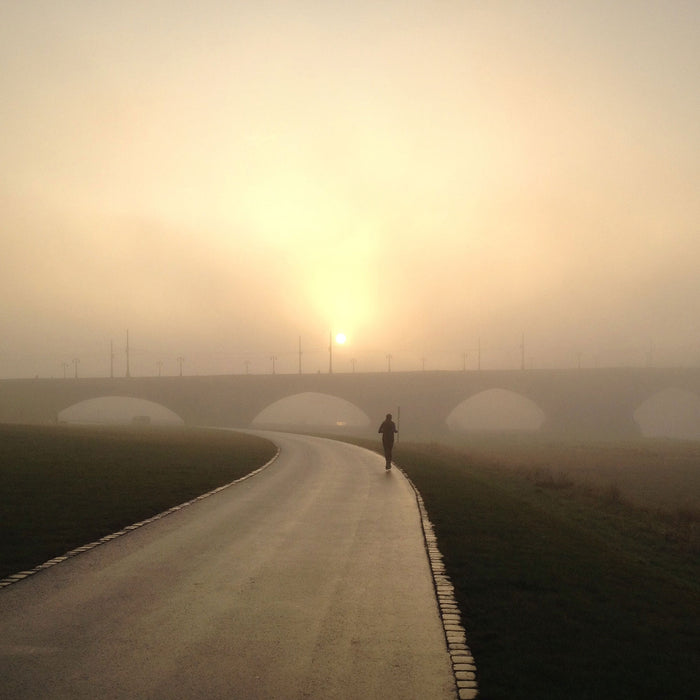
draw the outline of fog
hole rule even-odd
[[[636,411],[634,415],[635,420],[640,427],[641,434],[648,437],[655,437],[660,436],[681,439],[700,439],[700,398],[697,394],[678,389],[667,389],[647,399]]]
[[[253,424],[261,427],[284,426],[290,426],[298,428],[321,428],[325,427],[354,429],[369,427],[370,419],[363,411],[353,404],[337,397],[313,392],[306,392],[290,396],[275,402],[266,408],[253,420]]]
[[[451,412],[446,421],[447,426],[454,431],[482,431],[505,430],[534,431],[540,428],[545,420],[545,416],[541,409],[532,401],[513,392],[500,389],[492,389],[480,393],[463,401]]]
[[[304,373],[327,370],[329,332],[344,331],[348,343],[335,348],[335,372],[363,371],[394,370],[469,368],[554,367],[629,365],[697,365],[700,358],[699,144],[700,4],[689,1],[533,2],[289,2],[78,0],[67,4],[38,0],[5,4],[0,25],[0,217],[1,298],[0,377],[105,376],[126,372],[126,332],[129,328],[132,375],[246,373],[296,372],[301,348]]]
[[[118,396],[106,396],[79,402],[59,412],[57,418],[60,423],[115,425],[134,424],[141,425],[182,426],[184,421],[170,409],[151,401]]]

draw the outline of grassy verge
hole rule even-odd
[[[268,461],[276,453],[273,445],[257,437],[215,430],[52,427],[0,425],[0,578],[35,566],[53,557],[155,514],[243,476]]]
[[[512,469],[452,447],[401,443],[394,456],[422,493],[462,609],[470,645],[476,658],[481,695],[486,700],[526,698],[696,698],[700,680],[700,568],[695,536],[670,536],[674,531],[661,511],[631,505],[614,489],[581,486],[568,476],[551,470],[552,462],[538,470],[534,461],[528,470]]]

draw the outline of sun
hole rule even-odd
[[[347,339],[345,334],[341,332],[338,332],[335,338],[337,344],[342,345],[346,342]]]

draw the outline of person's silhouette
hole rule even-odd
[[[382,434],[382,441],[386,462],[386,471],[391,468],[393,446],[394,444],[394,436],[398,431],[395,424],[392,419],[392,414],[388,413],[385,419],[379,427],[378,432]]]

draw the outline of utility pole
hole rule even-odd
[[[77,381],[78,377],[78,365],[80,360],[78,358],[74,358],[72,362],[73,363],[75,372],[74,373],[74,377]]]
[[[157,363],[158,371],[158,377],[161,377],[162,371],[162,367],[163,363],[162,361],[158,361]]]
[[[525,339],[524,334],[523,332],[521,339],[521,370],[525,370]]]
[[[333,331],[329,332],[329,374],[333,374],[332,361],[332,351],[333,347],[332,340],[332,332]]]
[[[386,356],[387,362],[387,370],[390,374],[391,370],[391,361],[393,356],[391,354],[387,354]]]
[[[463,362],[462,371],[466,371],[466,364],[467,356],[467,352],[463,352],[462,355]]]
[[[356,369],[356,360],[355,358],[351,358],[350,362],[351,362],[352,369],[352,373],[355,373]]]
[[[478,360],[477,365],[478,370],[480,371],[481,369],[481,342],[479,337],[478,339],[477,360]]]
[[[275,364],[276,362],[277,356],[273,355],[270,358],[272,362],[272,373],[273,375],[276,374]]]
[[[114,379],[114,357],[113,340],[110,340],[110,379]]]
[[[130,356],[129,335],[129,331],[127,328],[126,335],[126,378],[130,378],[131,375],[130,370]]]
[[[302,345],[301,336],[299,336],[298,343],[298,372],[301,376],[302,372]]]
[[[183,371],[182,366],[185,358],[182,356],[178,356],[177,359],[179,366],[179,376],[182,377],[183,375]]]
[[[423,373],[425,371],[425,367],[426,359],[425,357],[421,357],[422,369]]]
[[[68,363],[64,362],[62,363],[63,373],[63,378],[66,379],[67,377],[67,369],[69,365]]]
[[[249,372],[250,361],[246,359],[245,361],[244,359],[245,373],[246,375],[250,373]]]

